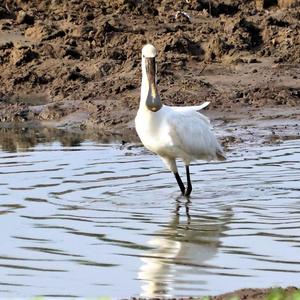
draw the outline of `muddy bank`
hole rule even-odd
[[[220,295],[216,296],[209,296],[197,298],[193,297],[185,298],[186,297],[178,298],[174,297],[171,299],[190,300],[276,300],[287,300],[298,299],[300,292],[299,288],[293,287],[288,287],[284,289],[282,288],[255,289],[250,288],[238,290],[233,292]],[[146,298],[135,298],[135,297],[131,300],[143,300]],[[156,300],[162,299],[158,297]],[[163,298],[164,300],[168,298]]]
[[[217,296],[210,297],[207,299],[212,300],[229,300],[233,299],[240,300],[240,299],[247,300],[264,300],[268,299],[271,300],[275,299],[280,300],[299,299],[296,297],[299,297],[300,293],[299,289],[295,287],[288,287],[284,289],[279,288],[257,289],[243,289],[233,292]]]
[[[214,119],[217,114],[216,125],[233,121],[232,116],[253,122],[254,127],[261,118],[292,120],[286,135],[297,135],[298,124],[293,124],[300,106],[300,47],[299,22],[300,8],[297,1],[220,1],[193,0],[189,1],[151,0],[141,2],[137,0],[95,1],[37,1],[7,0],[0,4],[0,123],[36,121],[43,125],[53,125],[65,128],[73,127],[117,134],[123,139],[130,141],[136,140],[133,122],[139,99],[140,71],[140,51],[145,42],[152,42],[159,50],[158,66],[159,87],[164,103],[179,105],[197,104],[209,100],[211,104],[206,113]],[[292,114],[287,116],[287,110]]]
[[[248,108],[239,109],[239,115],[235,112],[205,111],[204,113],[210,117],[215,128],[215,131],[226,152],[233,151],[237,148],[243,148],[247,151],[247,147],[268,144],[280,143],[286,140],[300,139],[300,120],[299,122],[300,109],[291,108],[281,111],[276,108],[247,110]],[[70,120],[64,119],[60,121],[46,121],[42,122],[38,121],[22,122],[2,122],[0,129],[0,146],[3,150],[13,152],[23,150],[30,149],[40,143],[59,141],[64,146],[76,146],[87,140],[105,143],[113,143],[121,149],[128,149],[142,146],[137,136],[133,126],[124,129],[100,130],[96,127],[82,129],[76,125],[80,118],[79,114],[74,114]]]

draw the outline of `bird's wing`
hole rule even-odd
[[[215,137],[209,122],[208,118],[197,112],[192,110],[190,111],[178,112],[174,111],[174,113],[171,118],[168,119],[169,130],[169,134],[174,145],[176,147],[185,153],[193,159],[194,158],[207,159],[205,160],[217,159],[217,153],[222,150]]]
[[[183,112],[192,110],[197,111],[198,111],[208,106],[211,103],[208,101],[205,102],[200,105],[194,106],[172,106],[172,109],[176,110],[174,111]]]

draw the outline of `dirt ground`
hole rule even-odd
[[[241,289],[233,292],[220,295],[216,296],[209,296],[198,298],[194,297],[184,298],[169,298],[175,300],[298,300],[300,295],[300,290],[295,287],[288,287],[286,288],[279,288],[257,289],[253,289],[249,288],[245,289]],[[130,300],[144,300],[146,299],[140,298],[133,298]],[[147,299],[150,300],[160,300],[160,298]],[[168,298],[164,299],[167,300]]]
[[[298,299],[299,295],[299,289],[295,287],[288,287],[284,289],[277,288],[259,289],[243,289],[239,290],[229,293],[217,296],[210,297],[206,300],[291,300],[295,299],[294,300]]]
[[[295,287],[288,287],[284,289],[273,288],[271,289],[243,289],[233,292],[217,296],[211,297],[207,300],[297,300],[299,296],[299,289]]]
[[[212,120],[217,132],[225,143],[249,141],[270,142],[299,136],[300,82],[300,9],[298,0],[263,1],[259,0],[176,0],[96,0],[49,0],[43,1],[7,0],[0,2],[0,124],[15,121],[20,122],[33,121],[37,124],[86,129],[114,134],[127,141],[137,141],[133,120],[139,103],[140,69],[140,54],[142,46],[147,42],[153,43],[158,49],[158,67],[159,89],[164,103],[179,105],[197,104],[206,101],[212,101],[206,113]]]

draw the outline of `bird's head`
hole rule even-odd
[[[146,58],[155,58],[157,56],[157,52],[156,48],[152,45],[150,44],[146,44],[142,49],[142,56]]]
[[[146,74],[146,79],[148,83],[148,92],[147,96],[146,103],[147,108],[153,112],[155,112],[159,110],[162,106],[156,83],[156,64],[155,59],[157,55],[157,51],[155,47],[150,44],[148,44],[143,47],[142,52],[142,60],[143,66],[145,69]]]

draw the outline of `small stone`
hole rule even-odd
[[[252,58],[248,60],[249,65],[250,64],[255,63],[259,63],[261,62],[256,59],[256,58]]]
[[[286,8],[300,6],[300,2],[297,0],[278,0],[278,6],[281,8]]]
[[[65,50],[64,58],[65,57],[67,56],[73,59],[80,59],[81,55],[79,51],[74,47],[70,46],[71,47],[67,47]]]
[[[278,64],[276,63],[282,63],[284,61],[282,57],[280,57],[275,59],[274,58],[274,63]]]
[[[244,94],[244,93],[240,91],[236,91],[234,94],[234,97],[237,98],[243,98]]]
[[[24,24],[33,25],[34,23],[34,18],[33,16],[26,13],[26,12],[22,10],[17,14],[16,23],[19,24]]]
[[[30,50],[32,49],[20,48],[22,49],[14,49],[11,53],[11,61],[14,65],[18,66],[26,64],[31,61],[39,57],[38,53],[34,51]]]

